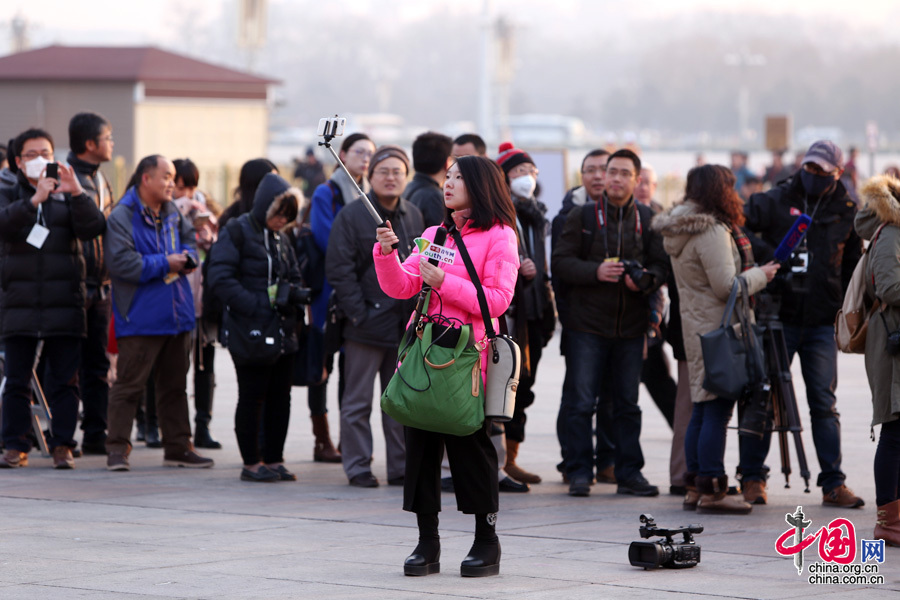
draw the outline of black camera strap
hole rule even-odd
[[[450,228],[449,232],[454,240],[461,255],[470,278],[475,287],[480,308],[485,325],[486,336],[489,340],[497,337],[490,317],[485,294],[476,270],[464,242],[461,234],[455,225]]]

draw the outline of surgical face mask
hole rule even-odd
[[[820,197],[834,186],[836,181],[832,175],[820,175],[809,172],[805,170],[801,170],[800,175],[802,184],[808,195],[812,197]]]
[[[42,156],[38,156],[33,159],[24,163],[26,176],[30,179],[39,179],[46,166],[51,162]]]
[[[521,198],[530,198],[536,189],[536,179],[530,175],[523,175],[510,181],[510,188],[513,194]]]

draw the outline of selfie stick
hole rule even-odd
[[[355,178],[349,172],[331,145],[331,140],[335,137],[337,125],[333,124],[330,128],[326,126],[324,136],[324,141],[318,143],[328,149],[340,167],[347,175],[359,194],[358,199],[362,201],[375,223],[377,227],[388,227],[386,222],[357,183]],[[396,243],[391,246],[396,250],[400,244]]]

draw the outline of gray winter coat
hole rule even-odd
[[[885,307],[883,314],[889,330],[894,331],[900,328],[900,227],[900,181],[888,176],[879,176],[868,181],[860,190],[860,195],[865,207],[856,215],[855,228],[861,238],[871,241],[880,225],[885,224],[875,243],[869,246],[866,274],[867,296],[879,298]],[[887,332],[880,315],[876,314],[870,321],[866,337],[865,364],[873,401],[873,426],[895,420],[900,416],[900,356],[890,356],[886,350]]]
[[[376,276],[372,251],[376,238],[376,226],[362,201],[350,203],[338,213],[331,231],[326,256],[326,278],[336,292],[338,305],[347,318],[344,335],[347,340],[378,347],[396,348],[399,344],[404,330],[415,304],[415,300],[402,300],[391,298],[381,289]],[[422,234],[424,227],[421,211],[405,199],[401,199],[395,211],[386,211],[372,192],[368,196],[383,218],[389,220],[400,241],[398,251],[401,262],[409,256],[414,245],[414,239]]]

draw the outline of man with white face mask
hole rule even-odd
[[[48,165],[54,162],[52,137],[44,130],[29,129],[18,136],[13,145],[17,175],[16,185],[0,188],[0,261],[3,265],[3,289],[0,295],[0,335],[5,343],[7,380],[3,395],[2,434],[5,451],[0,462],[2,468],[26,467],[32,443],[29,434],[32,426],[31,403],[31,377],[39,342],[43,342],[42,357],[46,362],[42,383],[52,415],[48,445],[53,457],[52,466],[58,469],[74,469],[73,448],[79,402],[78,379],[82,341],[86,333],[85,300],[85,264],[78,241],[87,241],[103,233],[105,228],[103,215],[82,187],[73,169],[61,164],[57,165],[58,178],[48,175]]]
[[[516,406],[512,420],[505,424],[507,451],[505,470],[513,479],[527,483],[539,483],[542,479],[537,475],[523,470],[516,463],[519,446],[524,440],[526,419],[525,410],[535,399],[532,389],[543,348],[547,343],[555,330],[555,312],[548,273],[545,240],[550,227],[545,215],[548,208],[535,198],[538,170],[530,155],[509,142],[500,145],[497,161],[506,174],[516,211],[521,266],[512,305],[509,312],[514,324],[512,333],[523,350],[523,362],[516,398]]]

